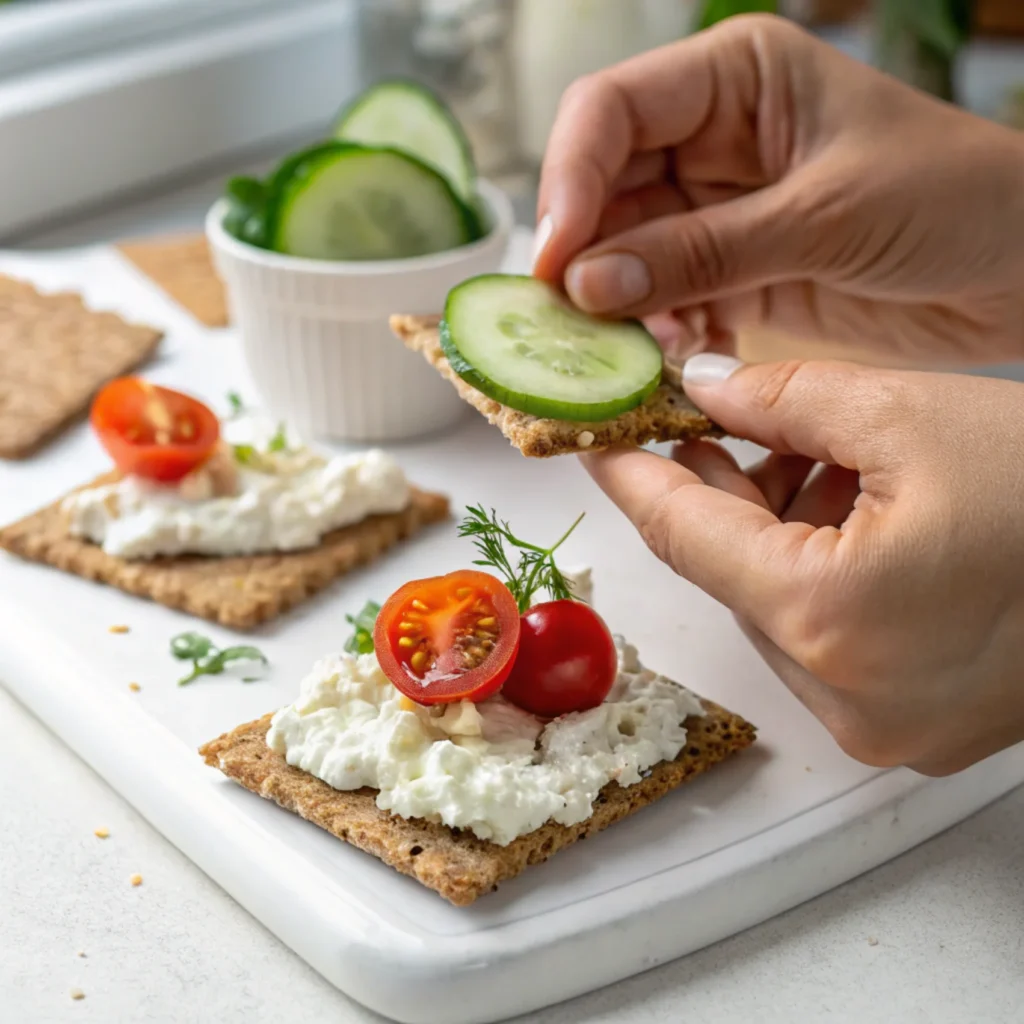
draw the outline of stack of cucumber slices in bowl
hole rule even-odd
[[[387,81],[368,89],[342,111],[333,129],[334,138],[288,156],[264,181],[238,176],[227,184],[228,209],[223,227],[238,240],[282,254],[324,260],[382,260],[405,259],[454,249],[480,239],[487,232],[483,205],[478,201],[476,172],[471,147],[460,125],[437,96],[413,82]]]
[[[394,313],[430,314],[440,310],[450,289],[469,278],[501,269],[515,221],[510,200],[497,187],[477,178],[471,147],[463,130],[439,98],[413,82],[388,80],[371,87],[343,109],[332,130],[333,137],[286,156],[266,178],[234,177],[206,220],[207,235],[251,375],[266,409],[310,437],[360,443],[412,439],[453,425],[466,409],[456,394],[420,357],[401,348],[390,331],[387,318]]]

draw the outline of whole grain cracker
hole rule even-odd
[[[68,293],[44,294],[26,282],[0,275],[0,458],[26,458],[88,408],[91,398],[103,384],[136,368],[153,353],[163,333],[151,327],[131,324],[113,313],[88,310],[78,295]]]
[[[450,507],[445,496],[414,489],[408,507],[397,513],[376,515],[326,534],[317,547],[300,551],[229,557],[181,556],[134,562],[107,554],[98,545],[69,535],[60,501],[0,530],[0,547],[22,558],[46,564],[240,631],[249,629],[274,618],[318,593],[338,578],[358,566],[370,562],[399,541],[448,516]],[[108,473],[88,486],[110,481],[114,476]]]
[[[572,422],[538,417],[512,409],[486,396],[459,377],[451,367],[443,352],[438,328],[439,316],[392,315],[389,322],[392,330],[408,348],[421,354],[446,379],[451,382],[461,397],[501,430],[505,436],[524,456],[540,458],[603,449],[616,444],[642,445],[653,441],[672,441],[701,436],[713,436],[719,433],[711,421],[692,404],[682,391],[663,383],[640,406],[607,421],[595,423]]]
[[[202,323],[210,327],[224,327],[230,322],[224,286],[215,269],[206,238],[200,234],[169,238],[145,239],[122,243],[116,247],[135,267]]]
[[[754,742],[755,726],[710,701],[701,701],[707,715],[687,718],[688,741],[675,760],[656,764],[640,782],[625,788],[612,781],[599,792],[591,817],[573,827],[550,823],[503,846],[479,839],[470,832],[418,819],[403,819],[376,807],[376,790],[338,791],[310,774],[288,765],[284,758],[265,744],[272,714],[241,726],[199,748],[207,763],[247,789],[295,813],[342,840],[374,856],[431,889],[456,906],[466,906],[533,865],[640,810]]]

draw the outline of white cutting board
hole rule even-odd
[[[588,515],[566,547],[565,562],[594,565],[595,604],[613,629],[637,644],[646,663],[753,720],[761,732],[755,747],[627,821],[531,870],[470,908],[458,909],[371,858],[227,781],[194,753],[200,743],[294,699],[299,679],[320,655],[340,647],[347,632],[343,616],[412,577],[442,573],[468,563],[472,551],[450,525],[435,528],[255,636],[272,665],[261,682],[245,684],[236,676],[211,677],[179,690],[180,665],[168,656],[168,639],[192,627],[228,643],[232,634],[110,589],[0,555],[0,680],[196,863],[330,981],[376,1011],[408,1024],[480,1024],[523,1013],[616,981],[753,925],[894,856],[952,824],[1024,781],[1024,746],[1004,753],[950,780],[926,780],[904,770],[876,771],[851,762],[758,660],[726,611],[661,566],[571,457],[541,462],[525,460],[469,410],[458,430],[427,442],[392,448],[416,482],[449,492],[457,508],[471,501],[494,507],[527,537],[556,537],[582,509]],[[222,408],[227,389],[253,395],[233,334],[202,329],[108,248],[30,256],[0,253],[0,271],[19,273],[47,288],[79,288],[92,303],[166,328],[162,356],[147,372],[154,380],[187,388]],[[104,468],[105,460],[85,426],[78,426],[32,461],[0,464],[0,520],[7,521],[50,500]],[[129,634],[110,634],[111,624],[127,624]],[[735,446],[748,459],[756,450]]]

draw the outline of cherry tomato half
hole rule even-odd
[[[197,400],[177,391],[154,385],[139,378],[127,377],[111,381],[99,392],[92,406],[90,422],[100,441],[119,469],[124,473],[166,483],[177,482],[213,455],[220,436],[219,422],[213,411]]]
[[[617,678],[617,656],[612,635],[603,620],[586,604],[568,599],[535,605],[522,616],[519,652],[501,694],[517,706],[538,716],[548,718],[596,707],[604,701]]]
[[[479,702],[494,694],[507,678],[519,646],[520,618],[515,600],[503,582],[484,572],[464,570],[443,576],[413,581],[404,585],[389,598],[378,614],[374,631],[374,647],[381,669],[396,688],[416,703],[428,705],[465,700]]]

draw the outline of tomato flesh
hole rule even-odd
[[[606,624],[588,605],[578,601],[561,600],[535,605],[522,615],[518,656],[502,689],[503,697],[521,708],[541,717],[550,718],[596,707],[604,701],[616,680],[618,668],[617,654],[612,636]]]
[[[207,460],[216,449],[220,435],[218,418],[205,404],[183,393],[151,384],[139,378],[128,377],[111,381],[99,392],[92,406],[90,422],[100,441],[121,472],[163,483],[172,483],[180,480]]]
[[[516,602],[504,583],[484,572],[464,570],[447,575],[408,582],[391,596],[378,614],[374,630],[374,647],[381,669],[398,690],[418,704],[429,705],[466,700],[479,702],[496,693],[510,673],[519,645],[520,619]]]

